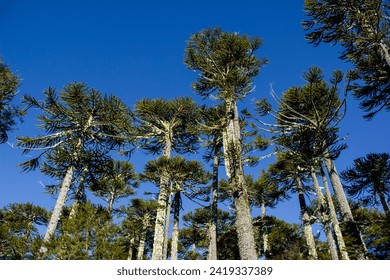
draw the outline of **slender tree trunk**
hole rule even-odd
[[[319,209],[321,222],[323,223],[325,232],[327,238],[327,242],[329,247],[330,253],[332,260],[337,260],[339,259],[337,249],[333,235],[331,226],[330,219],[328,212],[329,212],[329,207],[327,206],[325,198],[320,188],[317,177],[314,167],[312,167],[311,170],[311,176],[318,200],[319,204]]]
[[[134,235],[132,238],[131,236],[129,247],[128,253],[128,257],[127,260],[132,260],[133,252],[133,251],[135,240]]]
[[[333,225],[333,229],[336,237],[336,240],[341,257],[342,260],[349,260],[348,252],[347,251],[343,236],[338,220],[335,207],[333,202],[332,195],[329,188],[327,179],[324,172],[322,165],[320,170],[323,184],[325,191],[327,203],[328,203],[330,219],[331,219]]]
[[[142,227],[142,231],[140,235],[140,237],[138,249],[137,256],[137,260],[142,260],[144,259],[144,255],[145,245],[146,235],[147,229],[149,225],[149,219],[150,219],[148,214],[145,214],[143,218]]]
[[[40,249],[40,252],[44,254],[48,251],[45,245],[50,239],[54,234],[58,224],[62,211],[63,208],[66,202],[67,196],[70,189],[71,183],[73,176],[74,171],[74,167],[72,165],[68,167],[66,174],[62,182],[59,195],[58,197],[50,219],[43,241],[42,245]]]
[[[325,152],[324,160],[328,173],[329,177],[333,187],[336,198],[339,204],[343,222],[344,222],[347,227],[347,229],[352,235],[355,240],[360,243],[361,252],[357,252],[358,259],[367,259],[368,252],[362,237],[362,235],[355,222],[347,199],[342,185],[338,174],[333,160],[329,156],[329,152]]]
[[[261,204],[261,219],[262,221],[261,225],[262,229],[262,234],[263,244],[264,258],[265,260],[269,259],[270,255],[269,254],[268,235],[268,232],[266,223],[265,218],[266,220],[266,207],[264,201],[264,199]]]
[[[113,207],[115,200],[115,195],[112,191],[110,194],[110,196],[108,200],[108,208],[107,208],[109,215],[110,219],[112,219]]]
[[[168,256],[168,243],[169,239],[170,219],[171,215],[172,199],[172,182],[171,182],[166,204],[166,214],[165,221],[164,234],[163,253],[163,260],[167,260]]]
[[[227,112],[226,121],[227,119],[227,124],[223,134],[223,141],[225,165],[227,175],[233,194],[235,209],[239,252],[241,260],[251,260],[258,259],[255,242],[250,208],[243,168],[241,145],[241,130],[239,122],[237,105],[235,101],[231,100],[226,101]]]
[[[307,206],[305,201],[303,188],[301,180],[298,177],[294,180],[296,180],[300,207],[301,214],[301,218],[303,223],[304,229],[304,234],[307,246],[308,246],[309,259],[313,260],[317,260],[318,259],[317,250],[316,252],[315,242],[310,221],[310,216],[308,212]]]
[[[178,247],[179,233],[179,217],[180,213],[181,201],[180,192],[176,192],[174,198],[174,219],[172,236],[171,255],[171,260],[177,260]]]
[[[378,195],[380,199],[384,212],[389,223],[390,223],[390,211],[389,206],[383,193],[384,192],[378,192]]]
[[[207,260],[217,260],[217,229],[218,217],[217,219],[218,211],[218,185],[219,175],[218,177],[219,160],[218,151],[216,150],[216,146],[214,143],[214,148],[213,171],[212,191],[211,198],[211,218],[209,227],[208,231],[209,243]],[[213,140],[216,141],[216,139]]]
[[[158,198],[158,206],[156,216],[153,245],[152,260],[162,260],[163,258],[164,231],[165,222],[166,216],[166,209],[167,205],[166,204],[168,192],[169,178],[167,174],[163,174],[160,181],[160,190]],[[166,139],[166,144],[165,149],[163,155],[169,158],[171,153],[173,136],[170,132]]]

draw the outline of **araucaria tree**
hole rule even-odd
[[[243,170],[241,130],[237,102],[247,96],[252,90],[252,83],[254,78],[259,72],[260,66],[267,62],[259,59],[254,53],[262,44],[262,40],[257,37],[251,37],[236,33],[224,32],[218,27],[204,30],[192,35],[186,46],[185,55],[185,64],[192,70],[197,71],[199,76],[193,87],[199,95],[206,97],[216,92],[216,98],[222,101],[225,108],[223,138],[224,159],[226,171],[234,199],[238,240],[241,259],[258,259],[256,249],[246,183]]]
[[[172,150],[179,153],[193,152],[196,149],[197,139],[194,128],[197,123],[197,117],[198,111],[195,102],[190,98],[177,98],[172,100],[158,99],[142,99],[135,104],[136,132],[141,147],[153,154],[159,154],[170,159]],[[158,204],[155,227],[152,260],[163,260],[164,228],[166,221],[166,213],[167,199],[169,192],[169,174],[163,173],[160,178]]]
[[[348,184],[346,187],[348,194],[353,197],[360,199],[364,206],[374,206],[381,204],[388,221],[390,224],[390,211],[388,203],[390,195],[390,154],[386,153],[376,154],[378,153],[370,153],[364,157],[358,158],[354,160],[353,167],[347,169],[342,172],[341,176]]]
[[[344,60],[349,61],[354,65],[354,77],[357,82],[353,87],[355,97],[360,100],[362,109],[366,112],[365,118],[370,119],[377,113],[382,110],[390,111],[390,55],[389,18],[390,6],[388,1],[376,0],[305,0],[305,8],[307,19],[303,24],[304,28],[308,31],[306,38],[316,46],[322,42],[329,43],[338,43],[344,48],[340,58]]]
[[[12,106],[11,103],[18,91],[20,85],[20,81],[18,77],[11,72],[8,65],[4,64],[0,56],[0,144],[5,143],[8,139],[8,132],[12,129],[15,124],[15,117],[18,117],[22,115],[22,111],[19,110],[16,106]]]
[[[39,167],[41,158],[58,158],[58,155],[63,155],[64,162],[61,163],[61,168],[65,170],[60,188],[58,198],[50,219],[41,250],[42,253],[46,252],[45,242],[49,240],[56,230],[59,219],[70,189],[74,175],[78,171],[83,170],[88,163],[90,152],[95,150],[100,155],[107,153],[127,139],[124,135],[125,127],[131,123],[129,108],[114,96],[103,96],[99,91],[92,89],[81,83],[71,83],[58,94],[51,88],[45,90],[45,100],[38,100],[28,95],[24,95],[24,102],[28,107],[40,109],[43,113],[39,116],[40,128],[47,133],[41,136],[31,137],[18,137],[18,146],[23,148],[25,154],[34,151],[39,152],[36,157],[19,165],[26,171],[33,170]]]

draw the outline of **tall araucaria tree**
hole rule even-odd
[[[327,43],[339,43],[343,49],[340,58],[353,64],[354,79],[357,81],[353,86],[354,96],[361,101],[360,106],[366,113],[365,118],[370,119],[381,110],[390,111],[390,24],[389,20],[390,4],[386,1],[378,0],[305,0],[304,6],[306,14],[306,20],[302,23],[307,33],[306,37],[308,41],[316,46],[322,42]]]
[[[159,154],[169,159],[172,151],[179,153],[193,152],[196,148],[198,139],[194,128],[197,124],[198,111],[195,102],[190,98],[177,98],[172,100],[158,99],[142,99],[135,104],[136,129],[136,134],[140,142],[140,146],[153,154]],[[169,191],[169,175],[164,172],[160,178],[159,188],[160,188],[158,200],[159,206],[157,210],[152,258],[152,260],[163,260],[164,228],[166,221],[166,213],[167,199]]]
[[[62,168],[66,170],[60,188],[59,194],[44,237],[44,242],[41,248],[42,253],[46,252],[45,244],[55,232],[62,210],[65,204],[74,174],[85,168],[86,154],[90,155],[90,150],[97,150],[98,154],[107,153],[127,140],[124,134],[131,121],[131,115],[127,106],[114,96],[103,96],[99,91],[90,88],[83,83],[70,83],[58,95],[52,87],[44,91],[45,99],[40,101],[28,95],[24,95],[24,102],[27,107],[41,110],[41,115],[39,115],[40,127],[46,134],[41,136],[31,137],[18,137],[18,146],[23,148],[25,154],[35,151],[38,155],[20,165],[25,172],[38,168],[42,159],[57,157],[61,153],[65,156]]]
[[[20,116],[24,113],[16,107],[11,105],[11,103],[17,93],[20,86],[20,79],[16,75],[11,72],[8,65],[4,64],[0,56],[0,144],[5,143],[8,139],[8,132],[16,125],[15,118]]]
[[[110,159],[102,163],[103,164],[101,172],[104,173],[97,180],[93,180],[90,187],[93,192],[99,197],[107,202],[107,208],[108,212],[111,217],[114,209],[114,204],[116,200],[127,197],[131,195],[135,194],[134,188],[138,187],[138,179],[133,166],[131,163],[124,161],[119,161]]]
[[[349,195],[362,201],[364,206],[372,205],[374,206],[381,204],[388,221],[390,224],[390,211],[388,203],[390,195],[390,154],[386,153],[371,153],[363,157],[355,159],[352,167],[345,170],[341,173],[341,178],[349,184],[345,186]]]
[[[341,218],[358,245],[360,247],[359,258],[365,259],[367,251],[362,236],[356,224],[337,171],[334,160],[338,157],[341,151],[347,146],[340,142],[340,137],[338,136],[339,128],[338,126],[345,114],[346,110],[346,94],[350,83],[347,83],[344,93],[344,97],[340,100],[340,84],[343,80],[343,76],[342,72],[338,70],[334,71],[329,83],[325,81],[323,71],[317,67],[313,67],[304,73],[303,77],[308,83],[301,87],[293,87],[286,91],[280,99],[274,92],[273,95],[279,106],[279,110],[275,111],[269,102],[264,99],[257,102],[257,109],[260,115],[267,114],[274,116],[277,122],[274,124],[261,123],[270,127],[270,131],[275,134],[275,141],[286,150],[292,152],[311,166],[306,166],[308,169],[322,167],[322,161],[325,165],[338,202],[341,214]]]
[[[219,28],[211,28],[199,32],[191,36],[187,43],[185,54],[185,62],[189,69],[196,71],[199,75],[197,81],[193,83],[193,87],[199,95],[207,97],[216,92],[215,98],[221,100],[225,108],[223,138],[224,159],[227,176],[232,190],[235,206],[238,240],[241,259],[258,259],[256,249],[250,208],[243,167],[241,135],[242,129],[240,123],[237,102],[243,99],[253,90],[252,85],[254,77],[258,74],[261,66],[267,62],[259,59],[254,53],[262,44],[262,40],[257,37],[251,37],[236,33],[224,32]]]

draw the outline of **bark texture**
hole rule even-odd
[[[218,181],[219,177],[218,172],[219,162],[219,158],[217,154],[218,151],[214,151],[213,168],[213,180],[212,184],[211,205],[211,218],[208,230],[209,244],[208,249],[208,253],[207,260],[217,260],[217,225],[218,219],[217,220],[218,203],[217,205],[218,199]]]
[[[316,172],[314,168],[312,168],[311,171],[311,176],[319,204],[319,210],[321,222],[322,222],[324,226],[324,230],[326,235],[330,253],[332,260],[339,260],[336,244],[334,239],[333,236],[330,218],[329,213],[329,207],[328,207],[324,196],[320,188],[317,177]]]
[[[333,202],[332,195],[330,191],[327,179],[324,172],[323,168],[321,167],[320,172],[321,170],[321,175],[323,184],[325,191],[327,203],[329,208],[329,212],[330,218],[332,222],[338,248],[342,260],[349,260],[349,256],[346,247],[343,236],[337,216],[335,207]]]
[[[227,121],[226,127],[223,134],[223,142],[225,165],[227,175],[233,195],[236,215],[236,223],[240,256],[241,260],[251,260],[258,259],[255,242],[251,214],[243,169],[241,146],[241,130],[239,122],[237,104],[232,100],[226,101],[227,113],[226,119]]]
[[[176,192],[174,198],[174,213],[173,228],[172,235],[171,254],[171,260],[177,260],[178,247],[179,235],[179,221],[181,202],[180,192]]]
[[[318,259],[317,250],[316,252],[315,242],[310,221],[310,216],[308,212],[307,206],[305,201],[303,187],[301,180],[298,178],[296,178],[297,187],[299,202],[301,214],[301,218],[303,223],[304,231],[304,235],[307,246],[308,247],[309,259],[313,260],[317,260]]]
[[[368,252],[360,231],[357,226],[355,222],[348,202],[335,165],[333,160],[329,158],[328,154],[325,154],[324,159],[325,164],[327,169],[330,180],[331,181],[336,198],[339,204],[340,210],[342,215],[342,219],[346,226],[348,231],[350,232],[355,240],[360,243],[361,252],[357,252],[358,259],[367,259]]]
[[[53,236],[58,224],[62,211],[63,208],[66,202],[67,196],[70,189],[71,182],[73,177],[74,169],[72,165],[68,167],[66,174],[62,182],[59,195],[58,197],[54,208],[43,240],[43,244],[40,249],[41,254],[42,253],[46,253],[47,249],[45,245],[50,239]]]
[[[156,216],[153,245],[152,260],[163,260],[163,248],[165,232],[164,230],[165,226],[167,201],[169,182],[168,174],[163,174],[160,181],[160,190],[158,198],[158,206]],[[171,153],[173,137],[173,133],[170,129],[166,136],[165,143],[165,147],[163,155],[169,158]]]

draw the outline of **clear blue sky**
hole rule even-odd
[[[261,57],[266,57],[270,60],[255,80],[256,90],[239,104],[240,108],[252,106],[251,98],[269,97],[271,83],[279,96],[291,86],[304,84],[301,73],[314,65],[322,67],[328,75],[335,69],[347,69],[348,65],[338,60],[339,48],[325,45],[316,48],[306,43],[301,25],[304,16],[302,2],[289,0],[271,1],[242,0],[208,1],[201,0],[193,1],[82,1],[68,0],[56,1],[0,0],[0,54],[13,71],[22,78],[23,83],[16,101],[26,92],[40,100],[43,90],[50,86],[60,89],[69,82],[81,81],[96,89],[119,96],[130,108],[140,98],[191,96],[199,100],[189,87],[197,76],[184,66],[183,57],[186,41],[190,35],[205,28],[219,26],[225,31],[234,31],[262,37],[265,45],[256,53]],[[45,193],[39,182],[49,184],[52,180],[38,172],[22,173],[16,165],[28,159],[20,151],[11,147],[16,141],[15,137],[25,135],[33,136],[39,133],[35,128],[34,112],[30,112],[23,123],[10,135],[8,144],[0,145],[0,157],[1,183],[0,208],[12,202],[32,202],[50,209],[54,206],[55,200]],[[341,135],[348,135],[346,142],[349,146],[336,162],[339,171],[351,165],[353,159],[371,152],[389,152],[389,113],[382,112],[370,122],[364,120],[357,102],[350,96],[348,100],[348,113],[341,125]],[[285,220],[298,222],[299,210],[294,196],[293,203],[278,205],[278,210],[272,213]],[[131,160],[140,172],[144,160],[140,153]],[[273,160],[268,159],[251,171],[255,174]]]

